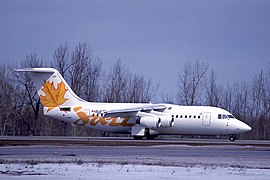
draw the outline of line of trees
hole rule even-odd
[[[93,52],[85,43],[79,43],[74,50],[70,50],[67,44],[60,44],[53,53],[52,61],[46,63],[34,54],[28,55],[21,63],[19,68],[32,67],[54,67],[62,74],[76,94],[87,101],[104,102],[149,102],[159,98],[165,103],[173,103],[183,105],[204,105],[221,107],[231,112],[238,118],[249,124],[254,129],[249,133],[244,134],[239,138],[248,139],[270,139],[270,67],[266,72],[262,71],[252,79],[250,83],[240,82],[224,86],[219,85],[214,71],[210,69],[208,64],[199,60],[186,62],[182,71],[179,71],[178,79],[176,85],[178,90],[176,95],[164,94],[157,98],[159,89],[158,85],[153,83],[150,79],[146,79],[142,76],[128,70],[120,59],[106,72],[102,67],[102,60],[97,56]],[[64,122],[52,119],[43,115],[42,108],[31,78],[28,73],[17,74],[12,71],[16,66],[1,64],[0,67],[0,135],[64,135],[105,136],[104,132],[93,130],[88,128],[74,127]]]

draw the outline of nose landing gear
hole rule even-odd
[[[230,135],[229,140],[231,141],[235,141],[236,140],[236,136],[237,135],[234,134]]]

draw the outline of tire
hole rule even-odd
[[[235,141],[236,139],[236,135],[230,135],[229,140],[231,141]]]

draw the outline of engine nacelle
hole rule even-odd
[[[146,117],[141,117],[139,123],[139,124],[143,126],[151,129],[155,128],[166,127],[172,127],[174,124],[174,118],[170,118],[169,116],[160,116],[162,117],[154,116],[144,116]]]
[[[140,120],[140,125],[141,125],[148,128],[153,129],[153,128],[157,128],[161,127],[161,119],[159,117],[155,116],[144,116],[146,117],[141,117]]]
[[[174,124],[174,118],[172,118],[168,116],[162,116],[161,118],[160,116],[161,122],[161,127],[172,127]]]

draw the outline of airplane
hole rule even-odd
[[[183,106],[171,104],[134,103],[114,103],[88,102],[80,98],[76,95],[62,76],[56,69],[50,68],[25,68],[23,69],[13,69],[18,72],[29,72],[32,78],[42,104],[44,115],[67,122],[74,126],[82,126],[113,133],[122,133],[131,134],[135,140],[144,138],[149,139],[153,139],[159,135],[229,135],[229,141],[236,141],[236,135],[250,131],[252,127],[237,119],[228,111],[217,107],[201,106]]]

